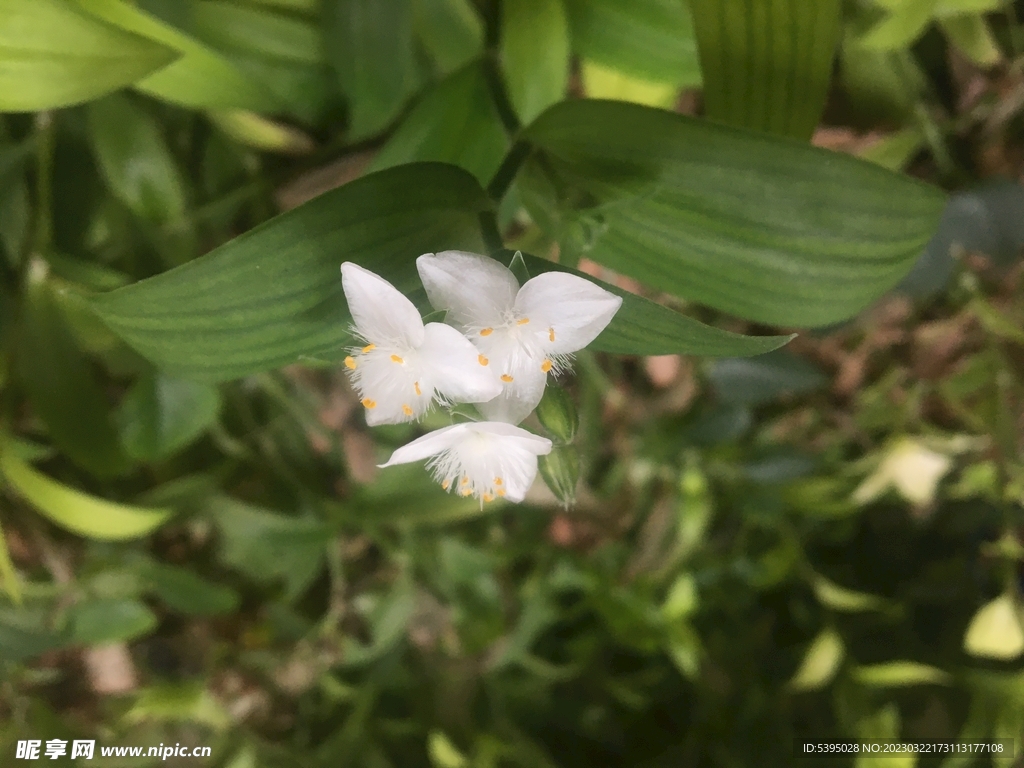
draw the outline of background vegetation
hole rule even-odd
[[[0,763],[12,763],[17,739],[96,738],[99,745],[213,745],[212,767],[549,768],[785,765],[794,762],[793,738],[1014,739],[1024,749],[1021,601],[1024,300],[1021,295],[1024,6],[995,0],[350,0],[0,0],[0,624]],[[553,395],[579,417],[563,474],[552,468],[523,505],[479,508],[444,495],[416,465],[379,471],[373,466],[422,427],[367,428],[338,364],[349,341],[337,265],[354,258],[414,294],[414,257],[448,247],[524,250],[530,270],[578,268],[636,297]],[[902,756],[858,765],[1010,765],[1014,759]],[[89,765],[156,764],[97,756]]]

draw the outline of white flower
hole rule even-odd
[[[623,299],[584,279],[564,272],[548,272],[530,279],[521,288],[510,270],[488,257],[457,251],[447,251],[436,254],[425,254],[417,259],[417,268],[429,299],[435,309],[447,311],[447,321],[467,335],[480,352],[478,364],[495,370],[505,386],[499,397],[477,406],[487,419],[517,424],[529,415],[541,400],[549,371],[558,372],[568,367],[570,355],[590,344],[609,323],[621,305]]]
[[[551,441],[504,422],[459,423],[431,432],[396,450],[383,467],[429,459],[427,466],[445,490],[464,496],[476,496],[483,503],[502,497],[509,501],[522,501],[533,482],[538,470],[538,456],[550,453],[552,446]]]
[[[354,322],[354,334],[367,343],[361,348],[354,348],[344,361],[365,410],[369,425],[393,424],[420,418],[436,398],[446,402],[484,402],[497,396],[503,388],[493,371],[479,365],[477,349],[456,329],[442,323],[423,324],[421,316],[411,301],[384,279],[353,263],[347,262],[341,265],[343,287]]]

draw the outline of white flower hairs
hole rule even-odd
[[[582,277],[551,271],[528,280],[521,288],[512,271],[488,257],[456,250],[419,256],[416,266],[433,308],[446,312],[446,323],[424,323],[412,302],[382,278],[348,261],[341,266],[343,288],[354,322],[353,333],[367,344],[353,349],[344,362],[364,407],[368,425],[393,424],[419,419],[435,400],[447,405],[472,402],[488,421],[458,424],[429,433],[396,451],[383,467],[429,459],[427,465],[445,490],[489,502],[499,497],[521,502],[537,475],[538,457],[551,452],[553,442],[516,426],[534,410],[543,396],[548,373],[567,370],[573,353],[589,345],[610,322],[623,300]]]

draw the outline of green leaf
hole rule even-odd
[[[583,60],[581,64],[581,76],[586,94],[589,98],[618,100],[667,109],[672,108],[678,96],[678,89],[675,85],[639,79],[591,61]]]
[[[561,240],[564,252],[580,254],[657,288],[756,321],[781,325],[810,326],[831,324],[854,315],[895,284],[909,270],[933,232],[945,199],[939,190],[850,157],[788,141],[636,105],[580,99],[555,105],[523,132],[537,150],[516,179],[534,220]]]
[[[122,442],[129,455],[142,461],[157,461],[171,456],[199,437],[216,421],[220,408],[220,400],[218,390],[211,385],[173,378],[159,372],[141,377],[122,400],[118,413]]]
[[[183,614],[208,616],[231,613],[238,609],[239,597],[235,591],[226,586],[210,582],[198,576],[186,568],[153,562],[145,566],[144,573],[154,593],[171,608]]]
[[[394,120],[416,85],[416,73],[413,57],[413,14],[411,0],[325,0],[323,12],[327,57],[337,76],[342,90],[349,99],[349,138],[354,141],[378,133]]]
[[[154,119],[124,95],[113,95],[88,105],[90,134],[97,163],[113,195],[140,217],[159,224],[181,220],[185,210],[185,193],[181,177]]]
[[[226,110],[209,113],[209,117],[214,124],[232,138],[241,143],[262,150],[297,155],[306,154],[315,148],[313,140],[303,132],[291,126],[267,119],[255,113],[243,110]]]
[[[72,0],[91,14],[123,29],[157,42],[182,54],[174,63],[136,83],[135,88],[151,95],[189,108],[244,109],[273,112],[280,106],[276,98],[257,81],[247,76],[226,58],[169,25],[121,0]]]
[[[451,76],[433,88],[415,106],[373,160],[368,170],[372,172],[415,161],[436,161],[450,163],[468,170],[484,185],[488,182],[500,166],[508,146],[508,139],[493,100],[481,66],[473,65]]]
[[[57,108],[87,101],[130,84],[172,62],[178,55],[171,48],[101,22],[58,0],[0,0],[0,107],[0,111],[32,111]]]
[[[472,176],[462,170],[439,164],[412,164],[372,174],[319,197],[264,224],[191,263],[136,284],[92,298],[93,306],[116,333],[171,374],[202,381],[222,381],[316,357],[340,361],[352,341],[347,330],[350,320],[341,287],[340,263],[348,259],[380,274],[426,305],[413,260],[424,253],[453,248],[482,251],[478,216],[490,204]]]
[[[697,45],[688,3],[671,0],[568,0],[567,7],[572,35],[572,49],[584,58],[639,79],[683,87],[700,85],[701,76]]]
[[[283,578],[287,597],[293,599],[299,596],[319,570],[322,563],[325,544],[331,534],[323,523],[315,519],[288,517],[224,497],[218,497],[209,502],[208,507],[221,531],[222,557],[224,562],[262,584]]]
[[[757,355],[777,349],[791,340],[792,336],[775,336],[753,337],[734,333],[707,325],[615,286],[595,279],[576,270],[524,253],[523,257],[532,275],[553,271],[568,272],[584,278],[623,298],[623,303],[610,324],[589,347],[595,350],[628,355],[681,354],[712,357]]]
[[[530,122],[548,107],[564,98],[568,82],[570,54],[568,24],[561,0],[504,0],[501,4],[501,43],[500,54],[505,81],[510,100],[523,123]]]
[[[869,594],[848,589],[819,576],[814,579],[813,587],[818,600],[825,606],[840,612],[859,612],[883,609],[886,603],[882,598]]]
[[[94,645],[130,640],[149,633],[157,626],[157,619],[151,610],[139,601],[130,599],[112,599],[106,598],[76,604],[71,612],[71,642]]]
[[[706,113],[710,118],[734,125],[802,139],[809,138],[817,124],[824,106],[833,66],[833,60],[840,33],[840,0],[700,0],[691,4],[700,51]]]
[[[990,67],[1000,62],[1002,58],[1002,54],[985,18],[979,14],[963,14],[939,18],[939,24],[952,43],[975,63],[983,67]]]
[[[170,723],[194,723],[207,726],[217,731],[227,728],[231,723],[231,717],[216,698],[199,682],[189,682],[155,685],[142,691],[131,710],[124,715],[124,721],[128,724],[147,722]]]
[[[894,661],[885,663],[859,667],[853,670],[853,677],[863,685],[871,687],[900,687],[927,684],[948,684],[951,679],[950,675],[944,671],[935,667],[911,661]]]
[[[71,333],[51,283],[45,279],[46,267],[41,261],[30,265],[31,276],[26,298],[22,305],[18,339],[17,372],[35,412],[46,425],[51,438],[70,459],[87,471],[102,477],[116,475],[125,469],[126,461],[121,451],[107,401],[94,374]]]
[[[882,50],[892,50],[907,47],[922,34],[934,15],[938,0],[905,0],[863,37],[861,42],[867,47]]]
[[[479,56],[483,49],[483,24],[472,4],[467,0],[413,0],[415,31],[442,74],[449,74]]]
[[[195,35],[214,48],[254,53],[266,57],[313,65],[324,63],[323,42],[316,28],[306,20],[266,10],[219,0],[193,0],[189,2]]]
[[[0,657],[10,663],[20,663],[65,644],[67,638],[63,634],[52,629],[51,610],[38,607],[13,609],[7,606],[0,606]]]
[[[829,382],[820,369],[805,359],[783,350],[752,359],[730,359],[717,361],[707,373],[719,401],[728,405],[740,405],[755,406],[774,401],[781,397],[805,394],[821,388]]]
[[[824,630],[816,637],[807,650],[799,668],[788,684],[791,689],[797,691],[816,690],[826,685],[836,674],[845,654],[845,649],[839,634],[833,629],[829,628]]]
[[[0,472],[16,492],[40,512],[57,525],[88,538],[106,540],[121,540],[144,536],[162,524],[171,515],[168,510],[140,508],[96,498],[68,487],[34,470],[5,445],[0,448]]]

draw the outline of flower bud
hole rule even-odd
[[[541,424],[558,443],[571,443],[578,429],[579,423],[574,403],[568,393],[564,389],[549,384],[535,412]]]
[[[575,502],[575,490],[579,475],[579,453],[574,447],[564,445],[553,448],[549,454],[539,457],[539,470],[545,482],[554,495],[567,507],[572,506]]]

